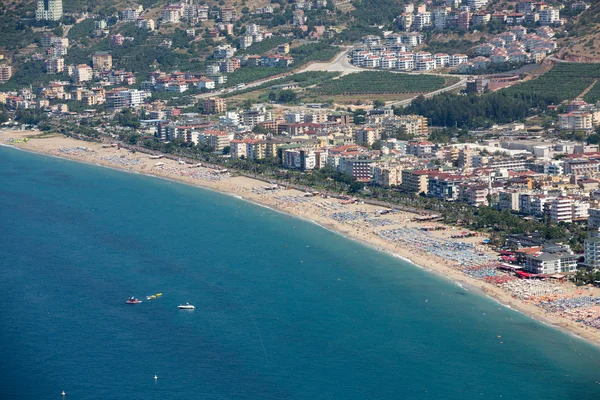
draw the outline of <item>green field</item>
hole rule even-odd
[[[578,96],[597,79],[600,78],[600,64],[589,64],[558,63],[548,72],[536,79],[523,83],[512,86],[501,92],[518,97],[530,97],[534,96],[548,104],[557,104],[565,100],[572,99]],[[600,95],[600,92],[592,90],[586,98]]]
[[[309,86],[321,83],[339,75],[339,72],[309,71],[273,80],[257,86],[242,90],[237,90],[220,96],[225,98],[237,96],[244,94],[271,88],[273,86],[288,83],[294,83],[303,88]]]
[[[412,75],[395,73],[382,71],[383,72],[368,71],[364,72],[350,74],[338,79],[325,82],[312,90],[313,94],[335,96],[342,95],[375,94],[425,93],[427,93],[443,88],[448,83],[444,77],[429,75]],[[456,78],[451,78],[453,83]]]
[[[584,100],[589,103],[595,103],[600,100],[600,85],[597,81],[590,91],[584,96]]]

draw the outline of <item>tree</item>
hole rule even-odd
[[[385,106],[385,102],[381,100],[374,100],[373,103],[373,108],[379,109],[384,107]]]
[[[140,136],[139,134],[134,134],[129,136],[128,141],[129,144],[133,145],[137,144],[138,140]]]
[[[357,193],[363,190],[364,188],[364,183],[359,181],[354,181],[354,182],[350,184],[349,189],[348,188],[349,193]]]
[[[296,102],[297,100],[297,93],[292,90],[281,90],[277,98],[279,103],[289,103]]]
[[[127,108],[118,113],[113,120],[117,122],[119,125],[127,127],[135,128],[139,128],[140,124],[136,116],[134,116],[131,110]]]

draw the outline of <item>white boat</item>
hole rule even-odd
[[[190,309],[192,310],[196,308],[194,306],[189,304],[189,303],[184,304],[186,305],[179,305],[178,308],[181,309]]]

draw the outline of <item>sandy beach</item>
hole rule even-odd
[[[600,345],[600,304],[595,302],[600,293],[598,288],[576,286],[568,282],[546,282],[521,280],[497,270],[494,266],[499,256],[481,244],[484,237],[452,238],[456,234],[465,230],[430,222],[417,222],[413,219],[418,215],[402,212],[397,212],[381,215],[376,212],[380,207],[367,204],[343,204],[339,199],[318,197],[305,197],[303,192],[292,189],[267,190],[265,182],[241,176],[232,176],[228,173],[219,173],[211,169],[182,163],[168,159],[151,159],[149,155],[95,143],[85,142],[61,136],[34,137],[41,132],[0,130],[0,144],[13,146],[25,150],[118,169],[155,176],[207,188],[231,195],[318,223],[324,227],[379,250],[403,258],[450,280],[461,283],[467,288],[479,290],[501,303],[563,331],[571,333],[596,345]]]

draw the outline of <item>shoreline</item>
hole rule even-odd
[[[192,168],[169,159],[150,159],[147,154],[133,154],[125,149],[118,150],[114,147],[103,147],[101,143],[84,142],[62,136],[35,138],[41,132],[33,131],[12,131],[0,130],[0,145],[20,150],[151,177],[199,187],[223,194],[313,223],[322,228],[403,261],[460,286],[465,290],[472,291],[496,301],[500,306],[512,309],[552,328],[600,347],[600,329],[593,328],[547,311],[528,301],[517,298],[499,286],[481,279],[477,279],[453,267],[452,261],[424,250],[385,240],[381,233],[390,227],[376,223],[388,222],[387,216],[368,220],[375,221],[375,225],[357,220],[334,220],[329,216],[332,212],[343,214],[372,214],[378,207],[366,204],[344,205],[335,198],[303,197],[304,193],[293,189],[264,190],[265,182],[247,177],[218,174],[207,168]],[[419,225],[408,221],[417,214],[400,212],[390,218],[397,217],[392,222],[399,226],[417,230]],[[476,247],[483,237],[460,239],[457,243],[467,243]],[[440,231],[431,234],[444,241],[448,232]],[[8,137],[17,139],[29,137],[27,142],[7,142]],[[492,253],[484,249],[476,249],[491,257]],[[443,229],[453,229],[447,225]]]

